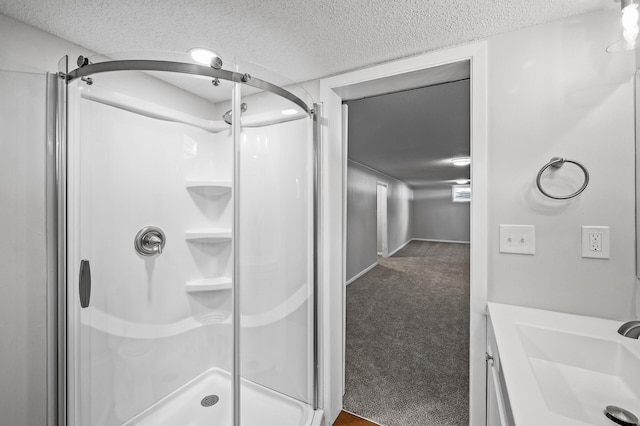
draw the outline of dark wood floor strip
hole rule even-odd
[[[341,411],[341,412],[336,420],[333,424],[333,426],[381,426],[377,423],[375,423],[368,420],[345,411]]]

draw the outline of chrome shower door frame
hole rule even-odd
[[[144,60],[118,60],[84,65],[70,72],[68,56],[63,56],[58,65],[58,73],[48,75],[47,110],[48,114],[47,135],[51,151],[49,157],[51,169],[47,176],[47,246],[49,255],[52,259],[48,268],[48,277],[51,293],[48,298],[50,329],[48,343],[50,362],[50,376],[54,384],[51,388],[53,395],[49,395],[49,422],[58,426],[69,426],[69,395],[68,310],[69,280],[74,276],[67,270],[68,252],[68,114],[68,85],[77,79],[83,79],[98,73],[117,71],[160,71],[195,75],[227,80],[273,93],[292,102],[302,108],[313,121],[313,171],[312,222],[313,236],[312,248],[313,268],[312,299],[313,319],[312,333],[313,361],[313,393],[311,402],[314,410],[321,408],[319,371],[319,321],[318,296],[319,228],[318,221],[320,157],[319,152],[320,122],[318,115],[319,105],[315,104],[311,107],[294,94],[276,85],[249,75],[195,64],[166,61]],[[240,402],[238,397],[240,380],[239,361],[239,303],[238,290],[233,288],[234,336],[233,378],[234,388],[234,425],[239,426]],[[232,103],[236,107],[240,107],[240,85],[235,86]],[[239,131],[240,125],[238,120],[232,126],[234,133]],[[237,278],[237,265],[234,261],[234,274]],[[234,238],[234,257],[238,246]],[[233,170],[236,178],[239,171]],[[234,189],[234,200],[238,199]]]
[[[57,248],[57,270],[55,274],[57,291],[55,300],[51,300],[50,305],[55,304],[55,320],[50,316],[50,320],[57,321],[57,337],[55,346],[49,349],[57,351],[56,366],[57,412],[55,416],[57,426],[68,426],[68,346],[67,273],[67,170],[68,159],[67,152],[68,109],[67,105],[68,95],[68,88],[65,82],[68,71],[68,56],[64,56],[59,62],[56,77],[55,122],[53,126],[48,129],[48,133],[53,133],[55,140],[55,195],[49,199],[50,215],[55,215],[56,229],[49,230],[50,234],[55,232],[55,241],[52,245]],[[48,103],[48,108],[53,107],[52,103]]]

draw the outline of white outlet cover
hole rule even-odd
[[[608,226],[582,226],[582,258],[589,258],[610,259],[610,230]],[[590,237],[589,236],[594,233],[601,234],[601,251],[591,251]]]
[[[531,255],[535,254],[535,225],[504,225],[500,224],[500,242],[499,247],[501,253],[524,254]]]

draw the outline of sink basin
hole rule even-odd
[[[516,426],[616,426],[613,421],[605,417],[603,410],[609,405],[621,407],[640,417],[640,341],[621,336],[616,332],[622,322],[494,303],[489,303],[489,316],[494,331],[506,388]]]
[[[563,416],[590,424],[614,425],[610,420],[603,418],[603,410],[606,405],[613,405],[624,407],[632,412],[640,413],[640,359],[618,341],[521,324],[517,324],[516,328],[544,401],[549,410]]]

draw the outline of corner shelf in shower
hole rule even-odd
[[[194,190],[202,191],[207,194],[216,195],[223,194],[231,191],[232,185],[232,181],[218,180],[194,179],[188,179],[185,184],[187,189]]]
[[[215,291],[227,290],[231,289],[232,285],[232,279],[229,277],[220,277],[216,278],[205,279],[190,281],[186,283],[186,291],[190,293],[194,292]]]
[[[214,243],[231,241],[232,237],[232,231],[225,229],[211,229],[209,230],[200,230],[186,231],[185,238],[187,241],[206,242]]]

